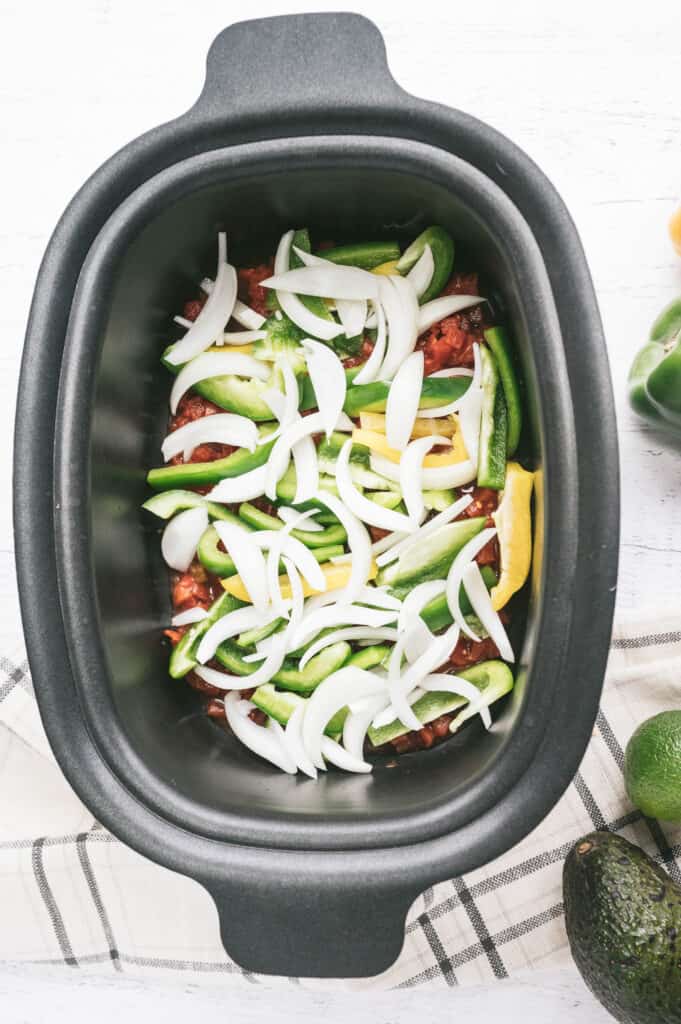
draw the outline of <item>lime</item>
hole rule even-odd
[[[646,816],[674,822],[681,822],[681,709],[663,712],[647,720],[634,732],[626,748],[624,770],[626,788],[630,799]]]

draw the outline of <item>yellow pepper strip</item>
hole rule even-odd
[[[434,434],[451,437],[457,432],[458,424],[454,416],[439,418],[416,418],[411,435],[411,439],[421,438]],[[362,411],[360,415],[360,425],[362,429],[385,434],[385,414]]]
[[[243,345],[235,346],[236,345],[212,346],[205,351],[212,352],[222,353],[226,352],[243,354],[248,355],[252,354],[253,350],[253,343]]]
[[[398,273],[397,268],[398,260],[391,260],[393,261],[388,261],[373,268],[371,272],[375,274],[386,275],[394,274]]]
[[[399,464],[401,457],[401,452],[389,446],[385,435],[357,428],[353,431],[352,438],[353,443],[365,446],[394,463]],[[423,463],[424,468],[433,468],[452,465],[466,460],[468,455],[461,435],[458,431],[452,439],[452,445],[451,450],[443,454],[429,454],[425,456]]]
[[[501,573],[498,582],[491,592],[492,605],[496,611],[503,608],[513,594],[522,587],[529,573],[532,553],[531,524],[531,513],[530,506],[534,480],[534,475],[514,461],[507,464],[505,484],[502,500],[493,516],[497,529],[500,551]]]
[[[327,561],[320,566],[327,583],[327,591],[339,589],[347,585],[351,574],[351,565],[347,563],[335,564]],[[224,589],[233,596],[244,602],[251,603],[251,599],[239,575],[221,579],[221,583]],[[290,583],[287,575],[280,575],[279,581],[282,597],[289,600],[292,596]],[[305,597],[313,596],[321,592],[312,588],[306,580],[302,577],[303,591]],[[376,563],[372,561],[368,579],[372,580],[376,577],[378,570]]]
[[[672,217],[669,224],[669,233],[676,252],[681,256],[681,207],[679,207]]]

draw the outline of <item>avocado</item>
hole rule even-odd
[[[644,851],[614,833],[599,831],[587,835],[576,843],[566,859],[563,875],[563,886],[567,932],[573,957],[587,986],[620,1024],[681,1024],[681,889]]]

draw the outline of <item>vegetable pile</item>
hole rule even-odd
[[[490,728],[490,705],[512,690],[514,653],[507,632],[509,599],[523,586],[530,568],[532,474],[510,460],[521,438],[522,408],[510,340],[504,328],[493,324],[475,274],[453,273],[454,243],[444,229],[432,226],[402,252],[394,242],[351,244],[312,252],[307,230],[288,231],[280,240],[273,263],[238,270],[227,261],[226,237],[220,233],[216,279],[201,282],[204,299],[191,301],[176,322],[185,332],[162,356],[172,375],[170,431],[162,444],[163,466],[149,471],[148,483],[157,492],[143,507],[166,522],[161,541],[162,555],[173,573],[170,674],[206,694],[208,714],[224,720],[245,747],[285,772],[315,777],[330,764],[351,772],[370,772],[369,753],[388,744],[399,753],[434,745],[476,715]]]

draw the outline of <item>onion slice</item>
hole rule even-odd
[[[446,592],[448,606],[454,620],[464,634],[476,643],[480,639],[467,624],[460,608],[459,598],[461,586],[466,568],[475,558],[482,549],[497,533],[496,527],[489,527],[484,529],[465,544],[458,553],[454,559],[448,573],[446,583]]]
[[[256,707],[248,702],[242,702],[237,692],[227,695],[224,702],[226,719],[234,735],[251,751],[274,765],[289,774],[296,774],[296,764],[275,730],[260,726],[253,722],[248,716],[241,713],[238,707],[239,703],[246,703],[249,710]]]
[[[289,318],[292,322],[306,333],[314,337],[329,341],[343,333],[343,326],[332,320],[327,320],[311,312],[293,291],[277,289],[277,296],[281,309]],[[294,231],[290,230],[283,235],[279,243],[275,257],[274,266],[275,275],[280,275],[289,272],[290,252]]]
[[[412,441],[408,444],[401,458],[399,465],[399,473],[400,487],[408,513],[413,522],[418,525],[423,515],[424,509],[424,504],[422,491],[423,463],[424,458],[431,448],[439,444],[449,445],[449,439],[435,434]]]
[[[284,742],[291,756],[299,770],[313,779],[317,778],[318,772],[305,750],[302,739],[302,724],[306,706],[301,702],[293,711],[286,725],[284,732]]]
[[[262,330],[245,330],[236,332],[223,332],[222,337],[217,339],[216,344],[233,345],[245,345],[267,338],[267,332]]]
[[[344,366],[334,351],[329,347],[311,339],[303,339],[301,344],[305,352],[308,370],[327,438],[332,433],[343,410],[347,387]]]
[[[269,604],[269,599],[265,559],[260,548],[248,531],[240,526],[231,523],[216,521],[214,526],[223,544],[233,561],[255,609],[263,613]]]
[[[189,459],[194,449],[203,443],[219,443],[247,449],[253,452],[258,444],[258,431],[255,423],[247,417],[228,413],[222,413],[202,417],[183,426],[167,435],[161,446],[164,461],[168,461],[176,455],[182,453],[185,461]]]
[[[266,318],[251,308],[246,305],[237,298],[232,313],[232,318],[238,322],[243,327],[248,330],[259,331],[266,322]]]
[[[386,355],[379,374],[380,378],[387,380],[392,378],[408,355],[414,350],[417,338],[417,325],[419,313],[418,301],[412,283],[400,276],[388,275],[379,277],[379,296],[386,315],[388,330],[388,346]]]
[[[367,314],[367,300],[351,300],[337,299],[336,306],[340,321],[343,326],[346,337],[349,339],[357,337],[362,333],[365,325]]]
[[[387,336],[387,331],[385,315],[380,302],[374,302],[373,307],[376,316],[377,326],[377,334],[373,349],[367,361],[353,380],[353,384],[358,385],[370,383],[376,380],[379,374],[385,355]]]
[[[364,698],[357,709],[351,708],[349,713],[346,717],[343,728],[343,746],[349,754],[358,760],[363,760],[363,748],[365,737],[372,720],[388,703],[387,693],[380,693],[373,697]]]
[[[413,532],[418,526],[413,520],[403,514],[379,505],[364,496],[355,486],[351,478],[349,462],[352,445],[352,441],[348,440],[344,444],[338,456],[336,467],[336,482],[341,499],[351,511],[360,519],[369,524],[386,530],[395,531]]]
[[[356,626],[338,629],[317,639],[305,652],[299,661],[299,669],[302,671],[310,660],[323,649],[338,642],[345,641],[369,640],[373,642],[384,640],[396,641],[398,636],[397,629],[389,627],[376,628]]]
[[[186,363],[207,349],[221,335],[232,314],[237,295],[237,275],[234,267],[226,263],[226,235],[221,232],[218,236],[218,267],[216,279],[206,302],[199,314],[183,338],[174,345],[165,357],[166,361],[175,366]]]
[[[473,465],[478,466],[479,446],[481,427],[483,400],[483,392],[482,388],[472,383],[466,394],[466,401],[460,406],[458,414],[459,425],[469,460]]]
[[[505,629],[498,614],[494,609],[486,586],[477,563],[473,561],[466,566],[463,575],[463,584],[474,611],[490,637],[496,645],[503,660],[510,662],[514,662],[514,654]]]
[[[289,506],[280,506],[277,510],[277,516],[287,525],[293,526],[302,518],[299,512]],[[324,526],[313,519],[309,518],[304,527],[306,532],[320,532],[324,530]],[[310,516],[318,515],[320,510],[315,509],[310,512]]]
[[[162,555],[167,565],[180,572],[185,572],[189,567],[195,555],[201,537],[208,528],[208,515],[205,507],[189,508],[173,517],[163,531],[161,546]]]
[[[319,477],[317,450],[312,438],[308,435],[300,439],[292,448],[291,452],[294,462],[296,474],[296,489],[294,497],[294,504],[300,504],[315,497],[318,489]]]
[[[174,615],[171,619],[171,625],[177,627],[196,623],[205,619],[208,615],[207,611],[199,606],[196,606]]]
[[[431,247],[426,245],[421,256],[406,276],[413,286],[417,296],[420,299],[429,287],[433,276],[435,267]]]
[[[447,629],[445,633],[434,637],[431,646],[405,671],[401,672],[401,658],[405,645],[406,637],[401,638],[396,644],[391,655],[389,666],[388,684],[391,703],[399,720],[407,727],[413,729],[420,729],[422,724],[416,716],[406,698],[412,689],[425,677],[445,661],[458,641],[460,630],[456,623]]]
[[[307,753],[314,764],[319,768],[323,768],[322,743],[325,728],[335,713],[352,702],[364,697],[385,693],[386,687],[385,682],[372,673],[353,666],[346,666],[329,675],[316,689],[308,701],[302,729],[303,742]]]
[[[335,592],[337,603],[356,601],[364,589],[370,574],[372,561],[371,538],[364,524],[336,495],[320,490],[317,498],[334,514],[346,531],[348,548],[352,558],[350,579],[344,588]]]
[[[318,412],[306,417],[299,417],[285,429],[275,443],[270,454],[267,466],[265,493],[270,500],[276,500],[276,485],[286,471],[293,447],[306,436],[323,431],[323,422],[322,415]]]
[[[305,614],[298,628],[291,638],[290,650],[294,650],[308,642],[310,638],[325,629],[349,624],[374,628],[379,628],[396,621],[398,615],[397,611],[389,609],[376,609],[350,604],[335,604],[315,608]]]
[[[201,639],[197,652],[197,660],[203,665],[211,659],[222,642],[246,630],[252,629],[266,624],[267,616],[252,606],[246,606],[228,613],[217,620],[208,630]]]
[[[260,282],[261,287],[310,296],[350,300],[364,300],[377,298],[378,281],[377,276],[359,268],[323,261],[318,264],[280,271],[276,267],[274,275]]]
[[[420,683],[420,687],[427,692],[448,692],[466,699],[471,709],[480,714],[485,729],[489,730],[492,723],[491,715],[488,707],[484,702],[480,690],[469,681],[454,674],[436,673],[426,676]]]
[[[424,371],[424,351],[417,351],[408,356],[397,370],[389,390],[386,406],[385,425],[387,442],[391,448],[401,451],[407,448],[419,407]]]
[[[404,552],[441,527],[454,519],[464,511],[473,501],[472,495],[464,495],[423,525],[415,533],[401,536],[391,535],[397,539],[390,545],[385,545],[383,552],[378,553],[376,560],[379,567],[388,564],[401,556]],[[389,537],[382,540],[387,541]]]
[[[475,480],[477,473],[477,468],[469,459],[446,466],[422,468],[421,483],[422,488],[430,490],[437,490],[463,486]],[[394,463],[380,455],[372,453],[370,457],[370,464],[373,471],[396,483],[400,483],[400,472],[399,465]]]
[[[265,464],[240,475],[219,481],[213,489],[206,495],[206,499],[210,501],[228,504],[240,503],[245,501],[249,501],[262,495],[265,489],[267,470],[267,465]]]
[[[217,376],[232,375],[247,377],[253,377],[265,381],[270,375],[270,369],[262,362],[242,353],[226,352],[205,352],[185,364],[175,379],[171,390],[170,403],[171,413],[175,414],[180,400],[188,389],[203,380]]]
[[[482,297],[465,295],[449,295],[437,298],[421,306],[418,312],[418,335],[422,334],[437,322],[462,310],[486,301]]]
[[[348,752],[345,748],[328,736],[323,735],[321,741],[320,749],[323,756],[326,760],[345,771],[357,773],[370,773],[372,770],[372,766],[369,762],[364,761],[362,757],[357,758]]]

